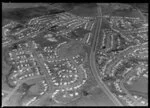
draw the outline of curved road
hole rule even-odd
[[[96,46],[99,40],[100,30],[101,28],[102,18],[97,17],[96,22],[96,27],[94,31],[94,36],[93,34],[94,38],[91,51],[90,56],[90,65],[92,69],[92,72],[99,85],[112,101],[116,106],[123,106],[120,102],[111,92],[103,82],[99,76],[98,71],[96,68],[95,59],[95,52]],[[97,9],[98,13],[98,16],[102,16],[101,9],[99,5]]]

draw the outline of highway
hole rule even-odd
[[[102,18],[97,17],[96,22],[96,27],[94,31],[94,35],[92,36],[94,36],[94,40],[93,42],[91,51],[90,56],[90,65],[92,69],[92,72],[95,78],[99,85],[102,89],[107,96],[108,94],[108,96],[116,106],[123,106],[120,102],[111,92],[108,88],[103,82],[100,77],[98,73],[98,69],[97,71],[96,66],[95,62],[96,64],[95,59],[95,52],[96,46],[99,40],[100,30],[101,28]],[[100,6],[99,5],[97,9],[98,13],[98,16],[102,16],[102,14]]]

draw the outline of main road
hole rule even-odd
[[[96,22],[96,24],[94,30],[94,35],[93,35],[94,37],[91,50],[90,57],[90,65],[92,69],[92,72],[99,85],[112,101],[116,106],[123,106],[120,102],[111,92],[108,88],[103,82],[100,77],[98,73],[98,70],[96,69],[95,58],[95,54],[96,46],[99,40],[100,30],[101,29],[102,17],[100,18],[101,17],[97,17]],[[99,5],[97,9],[98,15],[98,16],[102,16],[102,14],[100,6]]]

